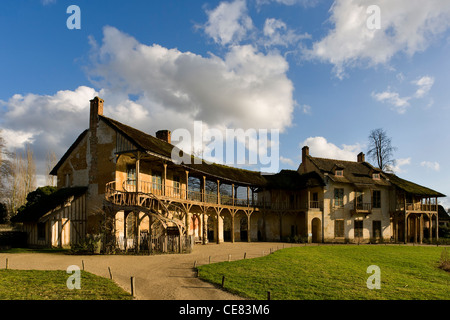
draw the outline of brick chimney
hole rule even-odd
[[[365,162],[365,154],[362,152],[358,154],[357,157],[357,161],[358,163],[362,163]]]
[[[103,108],[104,100],[98,97],[93,98],[95,99],[90,100],[90,129],[96,128],[98,121],[98,115],[103,115]]]
[[[302,172],[300,173],[304,173],[308,172],[307,163],[309,160],[307,158],[309,155],[309,148],[308,146],[304,146],[302,149],[302,162],[301,167],[302,165]]]
[[[171,131],[167,130],[161,130],[156,132],[156,137],[159,139],[164,141],[168,143],[171,143]]]

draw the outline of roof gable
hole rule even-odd
[[[56,176],[59,169],[64,163],[71,154],[81,142],[87,135],[89,131],[88,128],[81,133],[75,141],[69,148],[65,153],[63,156],[55,166],[50,173],[50,175],[54,175]]]

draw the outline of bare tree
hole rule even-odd
[[[0,133],[0,202],[5,202],[7,197],[8,183],[10,178],[11,172],[11,163],[10,159],[11,155],[7,150],[6,147],[5,142],[1,135],[1,130]]]
[[[28,144],[25,151],[25,154],[15,151],[11,154],[10,171],[8,185],[6,192],[7,194],[7,199],[6,203],[10,216],[14,215],[20,207],[26,203],[26,199],[28,194],[36,189],[36,168],[32,151],[30,146]]]
[[[25,153],[26,157],[25,172],[24,180],[25,196],[30,192],[34,191],[35,190],[37,185],[36,178],[36,164],[35,164],[33,152],[29,144],[27,144]]]
[[[381,170],[385,171],[392,172],[395,165],[395,161],[393,158],[393,153],[397,148],[392,146],[391,139],[387,135],[386,131],[380,128],[371,131],[369,137],[369,149],[367,153],[368,157],[374,161]]]
[[[57,162],[57,160],[56,155],[54,151],[49,151],[47,152],[46,161],[46,168],[47,172],[46,179],[46,185],[51,186],[56,186],[55,181],[55,176],[51,175],[50,173],[55,166]]]

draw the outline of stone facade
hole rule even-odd
[[[190,236],[198,243],[233,241],[282,241],[289,240],[313,242],[375,242],[399,240],[399,228],[405,230],[404,235],[411,232],[408,208],[398,209],[399,198],[409,193],[390,182],[392,177],[366,163],[364,154],[359,154],[355,162],[310,157],[308,146],[303,149],[302,162],[297,171],[283,171],[271,178],[258,177],[258,173],[249,173],[230,168],[233,177],[222,174],[222,169],[205,171],[204,167],[198,169],[172,163],[163,151],[170,147],[170,130],[157,131],[156,138],[103,116],[103,100],[97,97],[91,101],[90,125],[63,157],[52,172],[58,177],[58,188],[81,186],[89,187],[86,194],[87,234],[99,234],[105,218],[105,208],[108,207],[115,221],[113,235],[124,243],[136,245],[143,234],[152,234],[155,223],[161,223],[164,227],[163,233],[176,225],[186,238]],[[415,202],[444,196],[431,191],[415,198]],[[432,229],[433,206],[427,212],[429,220],[428,228]],[[406,220],[405,225],[400,224],[401,212],[405,212]]]

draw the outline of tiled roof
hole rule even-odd
[[[428,188],[409,181],[404,179],[400,178],[394,174],[390,174],[386,173],[386,174],[389,178],[389,181],[393,184],[398,188],[403,190],[411,194],[421,196],[440,197],[444,197],[446,196],[434,190]]]
[[[64,205],[65,201],[66,201],[73,196],[76,198],[81,196],[87,192],[87,187],[74,187],[70,188],[66,188],[60,189],[51,194],[41,198],[39,201],[26,208],[15,216],[11,218],[11,222],[36,222],[43,216],[47,213],[61,205]]]
[[[312,163],[320,170],[322,174],[327,174],[333,181],[337,182],[358,184],[365,185],[371,185],[390,186],[389,182],[383,177],[383,173],[378,169],[366,162],[356,162],[331,159],[320,158],[308,156]],[[335,176],[334,168],[338,168],[343,170],[343,176]],[[372,173],[381,173],[381,179],[373,179]]]

